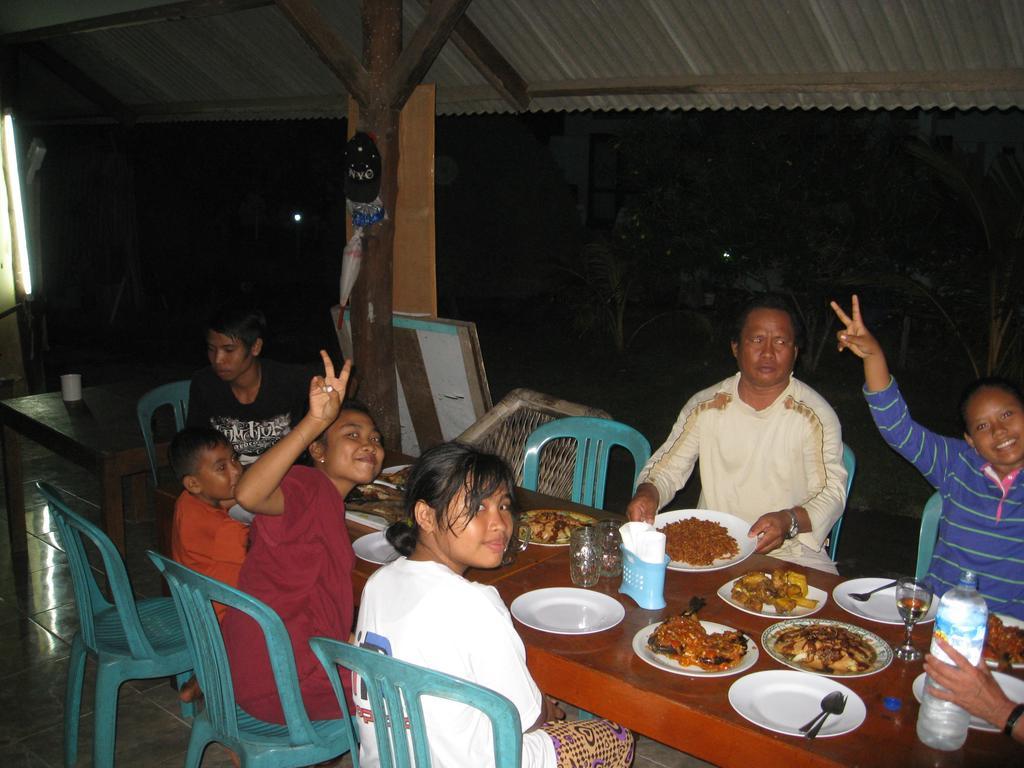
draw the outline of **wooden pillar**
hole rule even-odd
[[[402,51],[402,0],[362,0],[363,64],[370,76],[369,99],[360,108],[360,129],[374,135],[382,159],[381,198],[389,217],[367,230],[364,242],[365,254],[360,277],[353,290],[351,317],[353,337],[361,341],[354,348],[354,363],[361,386],[358,394],[372,410],[378,420],[378,427],[388,445],[400,445],[397,386],[394,374],[394,348],[391,323],[392,303],[394,220],[397,198],[399,147],[398,134],[399,112],[390,105],[388,78]]]
[[[399,130],[398,197],[394,214],[393,281],[392,303],[394,312],[416,314],[437,317],[434,171],[436,90],[434,84],[421,84],[416,88],[400,111]],[[350,97],[347,115],[350,139],[361,123],[359,103]],[[353,234],[353,222],[349,218],[346,222],[346,242]]]

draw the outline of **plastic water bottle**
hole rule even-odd
[[[947,654],[938,647],[934,638],[941,636],[973,665],[977,664],[981,656],[985,638],[988,611],[985,601],[977,591],[977,577],[972,571],[965,571],[957,587],[946,592],[941,599],[936,617],[930,654],[943,662],[952,663]],[[932,748],[948,751],[959,749],[965,742],[971,714],[957,705],[931,696],[928,692],[928,685],[939,686],[927,678],[916,726],[918,738]]]

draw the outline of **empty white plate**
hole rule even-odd
[[[774,732],[801,737],[805,736],[798,729],[821,711],[821,699],[829,693],[838,690],[847,695],[847,701],[843,714],[829,716],[818,734],[818,738],[836,736],[853,731],[865,721],[866,708],[862,699],[852,690],[833,679],[796,671],[771,670],[748,674],[732,684],[728,695],[730,704],[736,712],[749,721]]]
[[[1002,690],[1008,698],[1015,702],[1024,702],[1024,681],[1006,674],[998,672],[992,672],[994,677]],[[972,729],[997,733],[1002,730],[973,715],[968,726]],[[922,673],[913,681],[912,688],[914,695],[919,703],[922,699],[926,675]]]
[[[865,602],[857,601],[848,596],[852,593],[867,592],[893,580],[878,577],[854,579],[842,582],[833,589],[832,595],[836,603],[847,612],[856,616],[881,623],[904,626],[903,620],[898,613],[895,600],[895,586],[876,592]],[[921,624],[933,621],[937,612],[939,602],[938,598],[933,598],[928,612],[916,623]]]
[[[559,634],[587,634],[599,632],[615,626],[624,619],[625,609],[617,600],[602,593],[576,588],[546,588],[525,593],[514,599],[510,607],[512,615],[523,624],[538,630]]]
[[[379,531],[360,537],[353,542],[353,550],[358,557],[371,563],[380,564],[385,564],[398,558],[399,554],[387,540],[383,531]]]

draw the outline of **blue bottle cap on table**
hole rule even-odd
[[[901,709],[902,703],[901,699],[897,697],[885,697],[883,702],[885,707],[889,711],[898,711]]]

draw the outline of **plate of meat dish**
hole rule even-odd
[[[346,499],[346,510],[365,516],[369,515],[382,519],[379,525],[358,515],[353,518],[358,522],[375,527],[384,527],[404,518],[404,486],[412,465],[397,465],[385,468],[374,482],[356,486]]]
[[[404,498],[404,491],[391,484],[376,482],[356,486],[350,494],[348,500],[353,503],[380,502],[393,502],[401,504]]]
[[[654,527],[666,535],[666,552],[670,559],[668,569],[687,572],[711,571],[727,568],[744,560],[752,554],[758,541],[747,536],[750,525],[734,515],[710,510],[687,509],[659,513],[655,518]]]
[[[346,516],[373,527],[383,528],[405,518],[403,495],[402,491],[375,484],[365,486],[357,486],[345,500]],[[379,524],[374,524],[367,516],[379,518]],[[363,489],[372,489],[367,496],[362,495]]]
[[[520,521],[530,527],[530,544],[537,544],[541,546],[568,546],[572,531],[577,528],[596,523],[596,518],[584,513],[567,510],[545,509],[537,509],[524,512]]]
[[[377,484],[387,485],[404,491],[412,468],[412,464],[404,464],[385,467],[374,482]]]
[[[768,627],[761,636],[761,644],[765,651],[776,660],[794,669],[832,677],[855,677],[875,674],[888,666],[893,658],[892,648],[877,635],[854,625],[832,620],[804,618],[781,621]]]
[[[716,592],[722,600],[742,611],[755,615],[771,617],[783,616],[800,617],[811,615],[819,611],[827,600],[827,593],[820,589],[808,585],[806,574],[784,569],[775,569],[771,571],[750,571],[737,579],[727,582]]]
[[[756,663],[759,653],[756,643],[740,631],[718,623],[698,620],[696,612],[705,602],[695,598],[698,603],[691,602],[691,610],[644,628],[635,634],[631,645],[635,654],[645,662],[661,670],[675,674],[698,677],[719,677],[737,674],[748,669]]]
[[[989,613],[987,631],[983,655],[988,665],[1002,669],[1024,669],[1024,621],[1008,615],[995,613]]]

